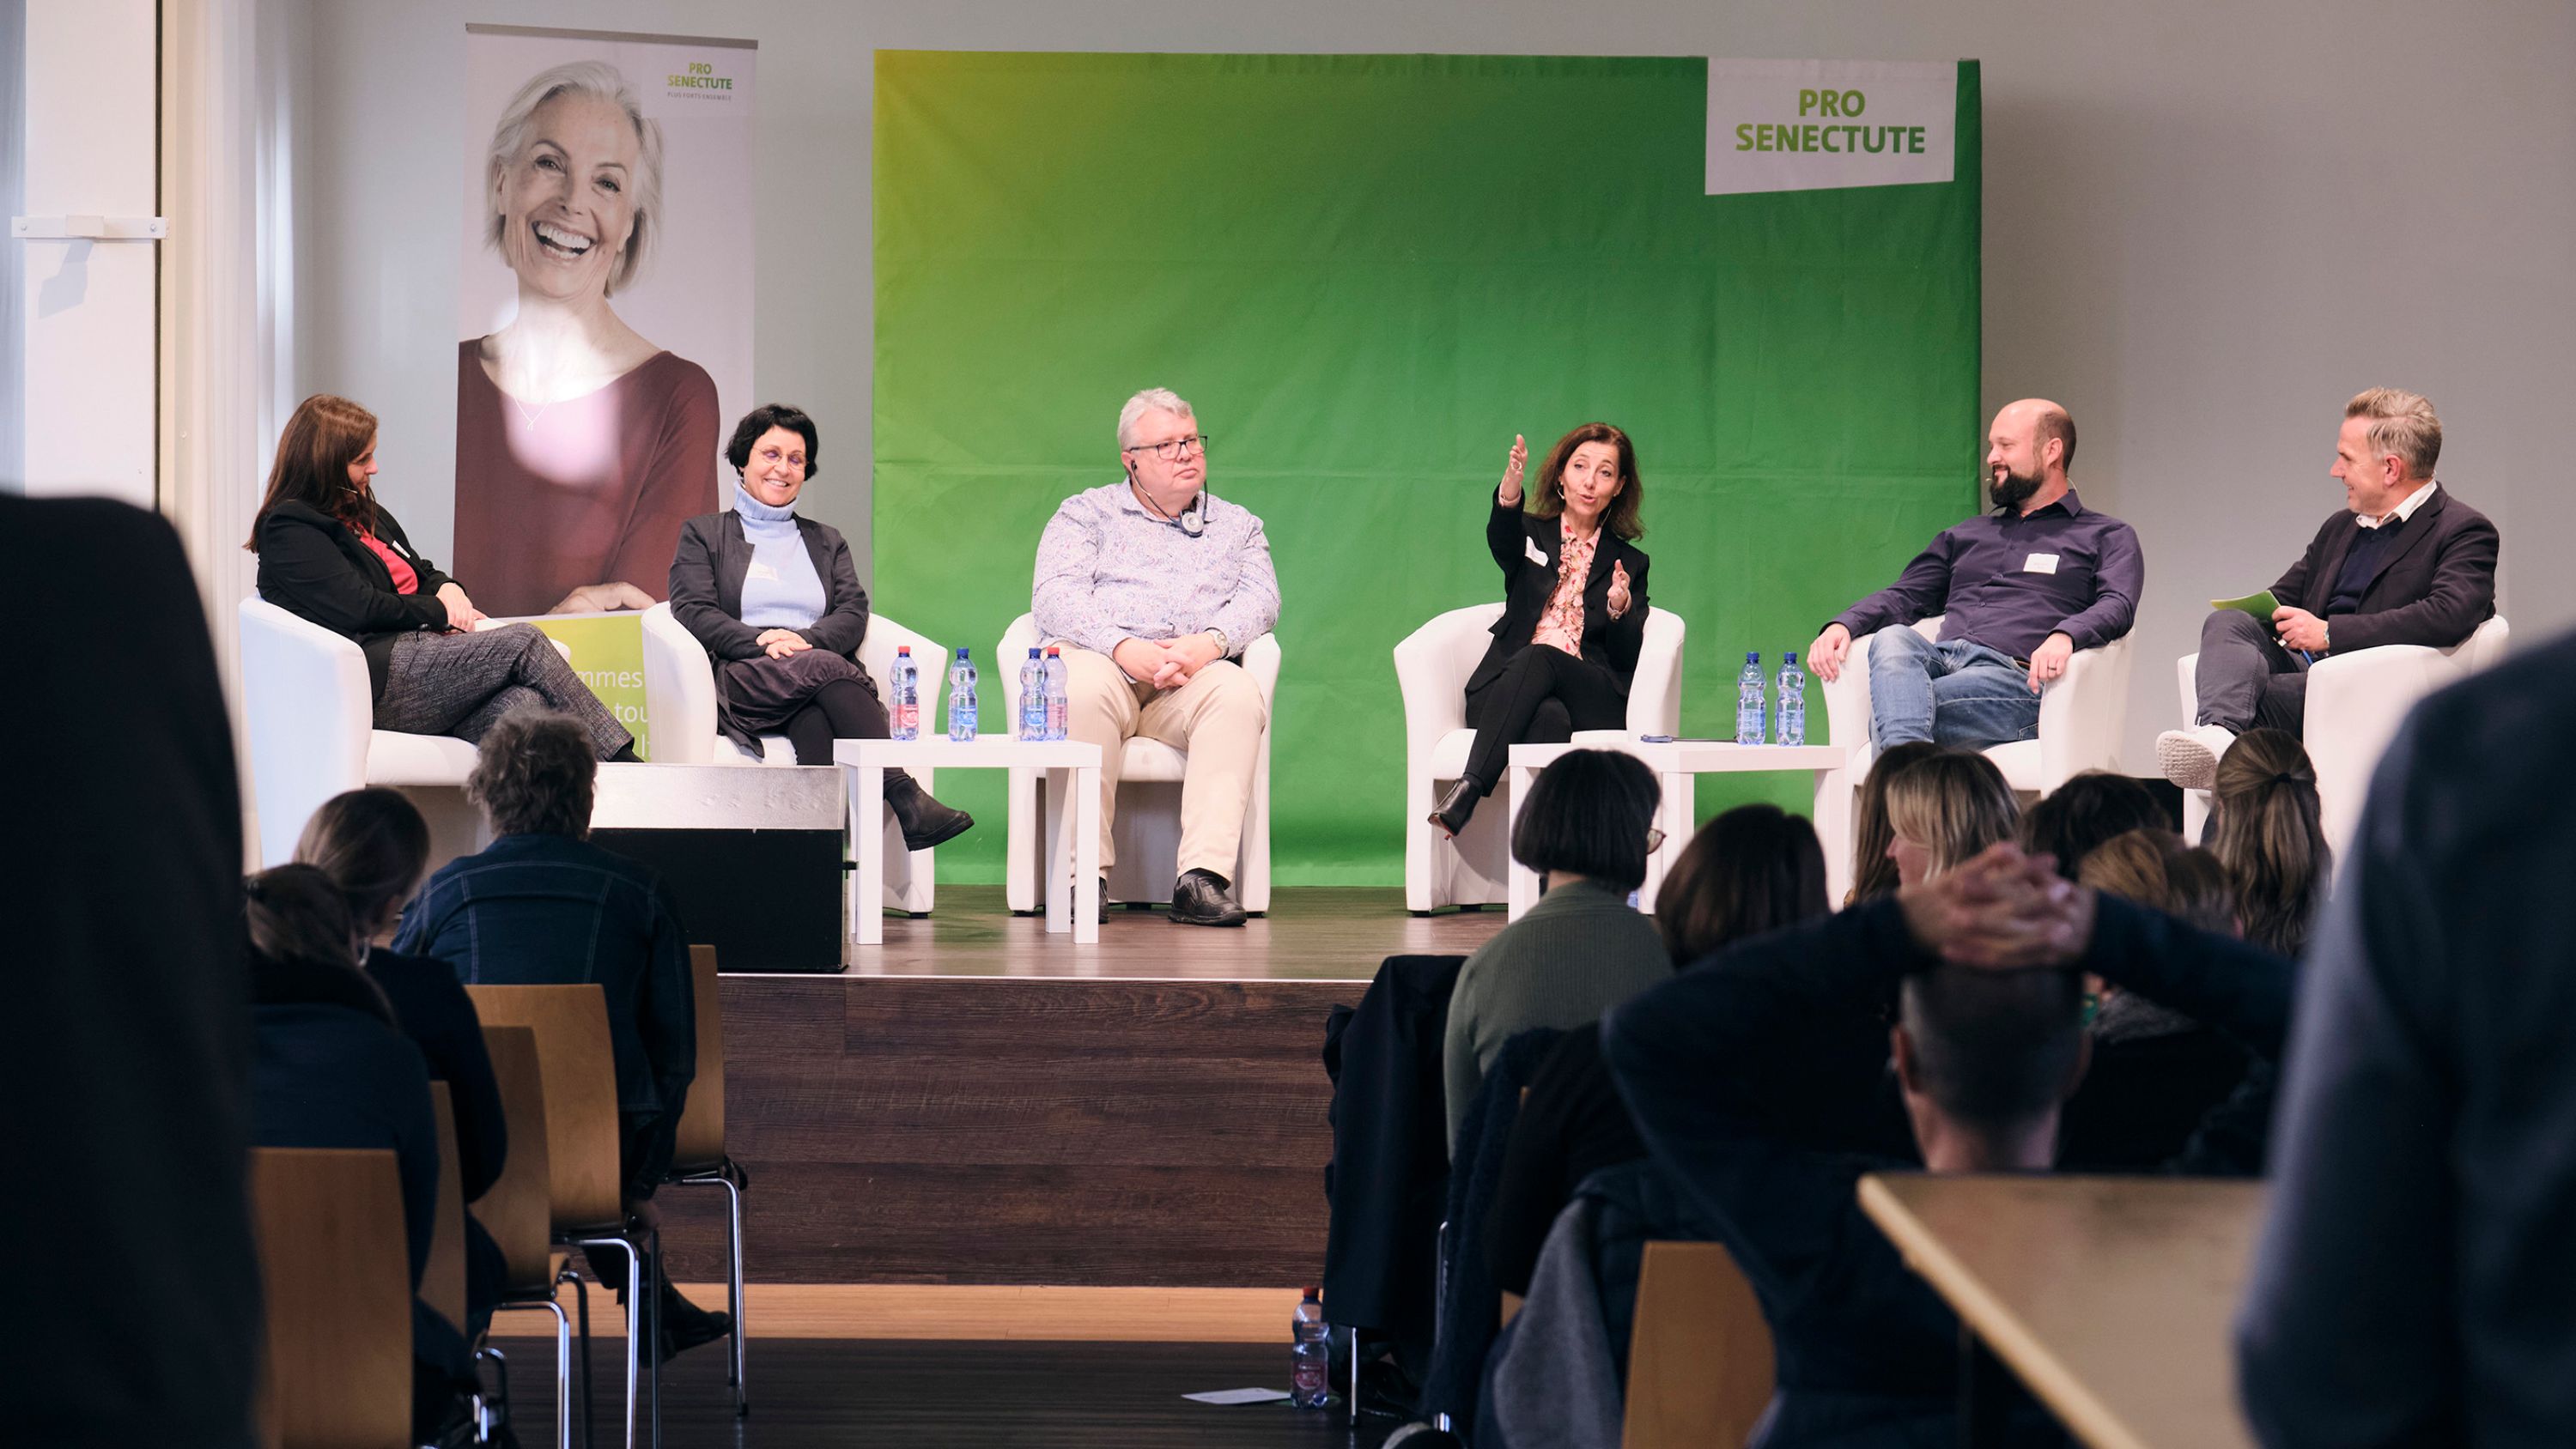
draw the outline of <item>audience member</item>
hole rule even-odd
[[[360,942],[362,969],[384,995],[402,1034],[422,1053],[431,1079],[449,1083],[458,1149],[461,1197],[469,1205],[481,1198],[503,1173],[508,1147],[505,1110],[474,1005],[449,962],[400,954],[388,947],[403,907],[422,882],[430,846],[429,829],[416,807],[396,789],[378,786],[343,793],[324,803],[308,822],[297,847],[296,862],[320,868],[341,892]],[[497,1245],[469,1213],[466,1219],[468,1285],[466,1333],[470,1342],[480,1338],[502,1289],[507,1266]]]
[[[1853,821],[1852,882],[1842,903],[1848,906],[1894,894],[1900,885],[1895,861],[1889,852],[1892,835],[1887,819],[1885,803],[1888,783],[1894,775],[1916,762],[1945,752],[1942,747],[1926,741],[1905,741],[1877,755],[1856,796]]]
[[[1885,853],[1894,865],[1901,885],[1913,885],[1936,877],[1970,859],[1990,845],[2013,837],[2019,809],[2017,798],[1993,762],[1975,753],[1947,751],[1905,767],[1890,778],[1885,799],[1890,840]]]
[[[2084,1082],[2063,1113],[2057,1163],[2062,1170],[2108,1172],[2151,1171],[2183,1155],[2206,1118],[2242,1086],[2256,1060],[2246,1048],[2197,1020],[2134,991],[2095,981],[2100,1006],[2090,1024],[2094,1056]],[[2133,830],[2114,837],[2085,854],[2077,878],[2083,885],[2152,909],[2212,934],[2236,935],[2232,892],[2224,868],[2205,850],[2185,848],[2176,834],[2162,828]]]
[[[425,1062],[399,1031],[382,992],[356,968],[356,927],[335,883],[317,867],[291,863],[250,878],[246,888],[254,1003],[253,1131],[256,1145],[268,1147],[390,1150],[395,1156],[404,1211],[409,1283],[417,1296],[434,1235],[441,1158]],[[414,1297],[413,1330],[415,1442],[439,1442],[460,1417],[468,1417],[475,1384],[470,1349],[458,1329]]]
[[[1809,667],[1827,683],[1838,679],[1854,640],[1876,635],[1867,652],[1871,741],[1882,750],[1910,739],[1970,750],[2037,737],[2042,689],[2063,676],[2077,650],[2102,646],[2129,633],[2143,582],[2142,548],[2129,525],[2084,507],[2068,480],[2078,440],[2066,409],[2042,399],[2025,399],[2004,406],[1991,424],[1986,469],[1992,513],[1970,518],[1940,533],[1888,587],[1861,600],[1828,623],[1810,648]],[[1944,616],[1937,643],[1909,627],[1933,615]]]
[[[2083,1072],[2088,1048],[2080,1023],[2082,970],[2276,1050],[2289,1010],[2291,965],[2266,953],[2064,881],[2047,862],[2003,842],[1961,867],[1885,900],[1742,943],[1611,1010],[1603,1025],[1604,1051],[1656,1162],[1722,1225],[1719,1235],[1754,1287],[1773,1331],[1779,1384],[1761,1443],[1769,1449],[1806,1445],[1867,1446],[1948,1442],[1956,1414],[1958,1319],[1860,1211],[1855,1185],[1864,1172],[1908,1165],[1865,1148],[1884,1067],[1891,1059],[1924,1166],[1935,1172],[2048,1170],[2063,1106]],[[2014,1442],[2062,1442],[2055,1426],[2033,1411],[2012,1415]],[[1899,1022],[1878,1027],[1867,1007],[1901,982]]]
[[[11,685],[21,704],[0,713],[0,755],[21,764],[9,786],[8,830],[17,842],[0,893],[10,952],[0,975],[0,1009],[13,1031],[0,1067],[0,1158],[11,1165],[0,1213],[16,1310],[0,1333],[0,1421],[12,1442],[72,1449],[247,1449],[262,1316],[246,1169],[250,1132],[250,1026],[240,890],[242,811],[224,693],[197,588],[176,531],[155,514],[103,499],[28,500],[0,489],[0,616],[12,620]],[[83,702],[67,732],[62,703]]]
[[[1543,875],[1545,894],[1521,919],[1508,925],[1468,957],[1453,991],[1442,1048],[1449,1140],[1453,1146],[1487,1069],[1508,1038],[1531,1028],[1569,1028],[1594,1022],[1604,1009],[1670,974],[1671,963],[1653,921],[1631,906],[1626,898],[1643,884],[1647,858],[1661,841],[1652,823],[1661,793],[1653,773],[1630,755],[1581,749],[1564,755],[1541,771],[1514,827],[1510,845],[1515,861]]]
[[[2073,776],[2022,812],[2015,834],[2016,841],[2030,854],[2055,860],[2061,876],[2077,880],[2080,865],[2096,847],[2117,836],[2139,830],[2174,832],[2178,822],[2143,781],[2106,771],[2086,770]]]
[[[2331,884],[2331,852],[2322,832],[2315,772],[2299,740],[2283,731],[2265,728],[2241,734],[2219,762],[2213,794],[2210,845],[2232,876],[2244,937],[2280,954],[2298,957]]]
[[[451,963],[467,982],[502,984],[598,983],[604,988],[622,1120],[622,1191],[630,1211],[649,1224],[659,1219],[649,1200],[669,1169],[677,1126],[696,1067],[694,996],[685,938],[669,893],[651,870],[588,842],[596,769],[579,726],[562,716],[532,709],[506,717],[484,738],[465,788],[496,837],[484,850],[442,866],[404,913],[394,949]],[[676,1352],[722,1336],[730,1329],[730,1315],[699,1309],[662,1282],[660,1304],[665,1352]]]
[[[1600,1169],[1647,1155],[1601,1055],[1598,1021],[1571,1028],[1540,1063],[1508,1142],[1499,1185],[1482,1234],[1487,1264],[1500,1287],[1526,1294],[1532,1268],[1554,1220],[1582,1181]],[[1823,850],[1809,821],[1766,803],[1733,808],[1708,822],[1687,846],[1660,888],[1655,917],[1672,962],[1681,966],[1705,958],[1734,942],[1827,914]]]
[[[2434,695],[2418,706],[2383,756],[2354,836],[2346,876],[2317,934],[2287,1065],[2271,1197],[2237,1328],[2238,1382],[2255,1438],[2267,1446],[2576,1445],[2576,1318],[2567,1307],[2576,1251],[2576,974],[2567,970],[2570,906],[2558,893],[2576,858],[2563,750],[2576,716],[2576,639],[2565,639]]]

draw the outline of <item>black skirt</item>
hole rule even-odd
[[[847,657],[811,647],[777,659],[764,654],[751,659],[724,662],[718,670],[718,710],[721,732],[748,753],[759,755],[758,735],[782,732],[785,723],[826,685],[840,680],[854,681],[873,697],[878,690],[864,667]]]

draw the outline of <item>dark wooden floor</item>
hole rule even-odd
[[[1289,1349],[1281,1345],[1233,1345],[753,1340],[751,1364],[752,1414],[735,1420],[720,1345],[697,1349],[664,1367],[664,1442],[677,1447],[737,1445],[750,1449],[910,1449],[914,1446],[1052,1446],[1057,1449],[1205,1449],[1211,1446],[1307,1446],[1311,1449],[1375,1449],[1397,1421],[1366,1415],[1355,1433],[1341,1408],[1300,1412],[1283,1404],[1220,1408],[1185,1401],[1183,1393],[1238,1387],[1286,1388]],[[506,1339],[518,1438],[533,1449],[551,1436],[552,1340]],[[596,1376],[600,1443],[616,1443],[622,1381],[607,1340],[599,1353]]]
[[[999,887],[943,889],[931,920],[890,919],[879,969],[836,975],[743,975],[724,978],[729,1150],[750,1171],[745,1254],[754,1281],[790,1283],[937,1283],[1296,1288],[1321,1274],[1330,1086],[1320,1061],[1327,1015],[1336,1002],[1356,1002],[1386,954],[1468,951],[1502,926],[1501,911],[1412,918],[1395,890],[1279,891],[1271,918],[1234,931],[1175,926],[1155,913],[1113,911],[1098,947],[1079,947],[1003,910]],[[720,1193],[673,1191],[662,1195],[676,1276],[701,1283],[722,1277]]]
[[[1369,980],[1383,956],[1405,953],[1466,953],[1500,929],[1505,919],[1501,906],[1415,918],[1404,909],[1402,890],[1393,888],[1306,888],[1274,891],[1271,911],[1236,930],[1173,925],[1161,912],[1113,907],[1096,945],[1076,946],[1069,934],[1049,936],[1040,918],[1010,916],[1000,886],[939,886],[934,914],[924,919],[887,915],[882,946],[848,947],[850,974],[1220,980]]]

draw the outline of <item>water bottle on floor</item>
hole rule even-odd
[[[1759,662],[1759,651],[1748,651],[1745,665],[1739,677],[1739,695],[1735,739],[1738,744],[1757,745],[1764,743],[1766,707],[1765,683]]]
[[[1291,1401],[1298,1408],[1323,1408],[1330,1399],[1330,1330],[1323,1317],[1319,1287],[1308,1286],[1293,1318]]]
[[[1017,738],[1026,741],[1041,741],[1048,738],[1043,659],[1039,647],[1031,646],[1021,667],[1017,721]]]
[[[1044,667],[1044,685],[1047,715],[1046,739],[1058,741],[1069,739],[1069,700],[1067,667],[1059,647],[1051,646],[1045,650]]]
[[[889,712],[889,734],[891,739],[902,741],[918,740],[920,731],[920,717],[918,688],[919,672],[908,645],[900,646],[888,680],[891,705]]]
[[[1795,651],[1786,651],[1783,655],[1783,665],[1777,680],[1778,692],[1776,719],[1776,743],[1788,746],[1802,746],[1804,742],[1804,703],[1805,675],[1799,668]]]
[[[952,742],[971,743],[978,733],[976,685],[977,673],[970,660],[968,646],[958,646],[950,672],[948,707],[948,733]]]

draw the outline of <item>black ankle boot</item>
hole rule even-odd
[[[907,850],[918,851],[930,849],[963,833],[974,825],[971,815],[943,804],[920,789],[916,781],[906,777],[887,781],[885,796],[887,805],[897,818]]]
[[[1438,807],[1429,817],[1430,821],[1453,838],[1464,831],[1485,792],[1473,779],[1463,777],[1455,782]]]

